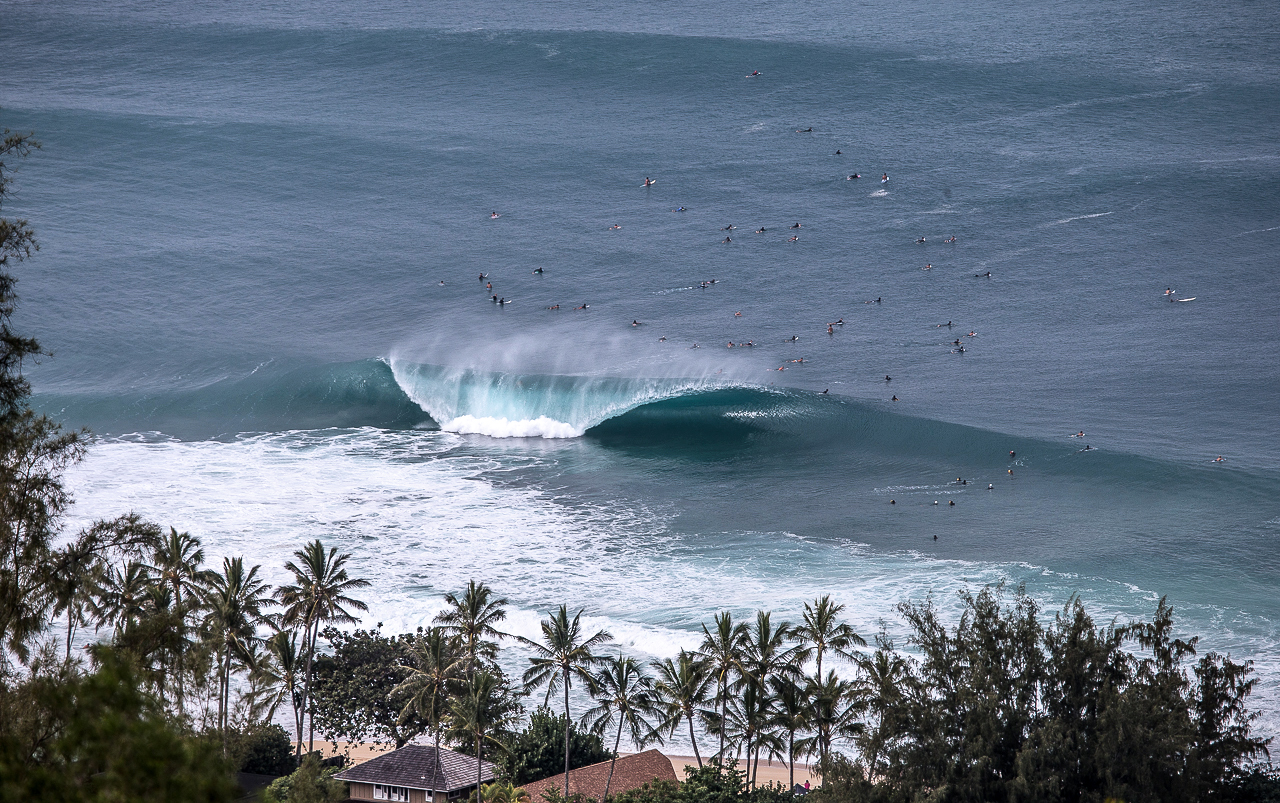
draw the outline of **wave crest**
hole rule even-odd
[[[519,374],[421,364],[393,358],[388,361],[400,389],[447,431],[502,437],[570,438],[581,436],[592,427],[628,411],[653,402],[730,386],[727,382],[706,378],[648,378],[640,377]]]

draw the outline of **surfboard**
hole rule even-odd
[[[641,185],[644,186],[652,186],[656,184],[658,182],[655,180],[651,180],[646,184]]]
[[[1187,302],[1196,300],[1197,297],[1188,297],[1190,298],[1185,298],[1177,299],[1178,302]]]

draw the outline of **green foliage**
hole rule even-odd
[[[332,654],[317,654],[313,669],[312,692],[316,725],[325,738],[392,743],[398,748],[428,729],[431,723],[412,708],[405,712],[409,691],[398,688],[408,673],[401,667],[417,665],[414,634],[384,637],[378,629],[346,632],[327,627],[321,634],[329,643]]]
[[[258,727],[241,734],[232,752],[238,757],[239,772],[266,775],[285,776],[294,772],[298,766],[294,753],[294,748],[287,732],[279,725],[271,724]]]
[[[49,669],[37,665],[35,675],[21,685],[0,688],[0,801],[167,801],[230,801],[236,796],[231,767],[221,759],[214,744],[181,733],[168,722],[156,702],[142,691],[130,664],[104,650],[98,670],[82,676],[62,662]]]
[[[323,767],[316,753],[309,753],[304,758],[300,767],[292,774],[273,781],[262,793],[262,803],[337,803],[347,798],[347,784],[331,777],[339,771],[336,767]]]
[[[506,752],[500,755],[497,761],[501,777],[517,786],[564,772],[564,749],[563,734],[566,723],[566,717],[553,713],[548,706],[541,706],[532,712],[528,725],[511,739]],[[606,748],[600,736],[581,729],[574,723],[568,723],[570,730],[570,746],[569,761],[571,770],[609,760],[615,755]]]

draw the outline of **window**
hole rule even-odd
[[[399,803],[407,803],[409,800],[409,791],[407,787],[402,787],[379,784],[374,784],[374,800],[381,800],[391,801]]]

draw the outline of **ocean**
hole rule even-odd
[[[805,601],[830,592],[862,634],[904,634],[895,604],[929,597],[954,614],[959,589],[1022,583],[1050,614],[1078,594],[1099,621],[1148,617],[1167,594],[1182,632],[1257,667],[1261,733],[1280,736],[1280,369],[1274,344],[1280,317],[1280,19],[1267,4],[1122,3],[654,3],[637,6],[375,2],[259,4],[0,0],[0,125],[36,132],[45,148],[22,164],[9,213],[31,220],[43,249],[20,269],[18,327],[54,353],[30,369],[37,408],[99,439],[68,479],[77,499],[68,527],[132,510],[201,537],[210,556],[242,554],[278,582],[290,553],[312,537],[351,553],[353,572],[374,582],[366,624],[399,633],[429,622],[445,594],[476,577],[511,600],[511,631],[534,637],[539,617],[564,601],[640,657],[673,655],[719,610],[797,618]]]

